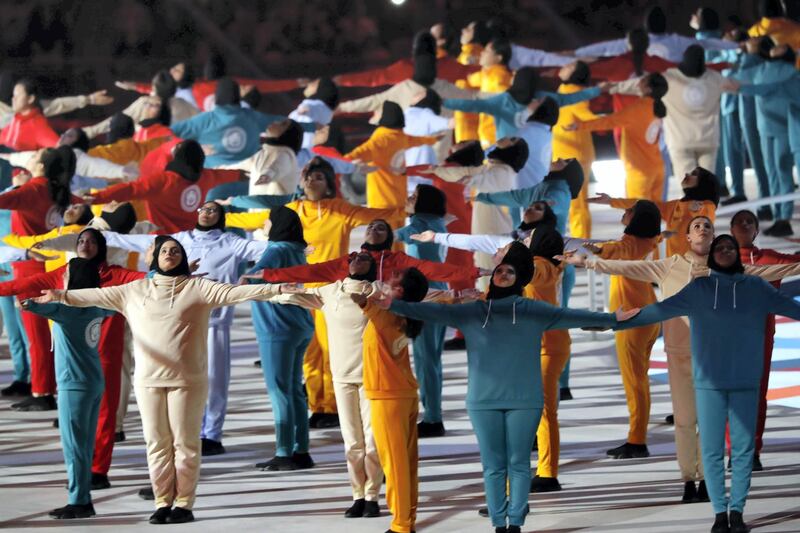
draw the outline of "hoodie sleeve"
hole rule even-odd
[[[336,200],[327,204],[331,210],[335,211],[345,219],[345,224],[353,228],[359,226],[368,224],[374,219],[397,220],[404,212],[404,208],[400,207],[396,208],[372,208],[364,207],[352,204],[344,200]]]
[[[89,103],[89,97],[86,95],[80,95],[78,96],[68,96],[55,98],[45,103],[42,113],[47,117],[54,116],[71,112],[75,110],[85,108]]]
[[[136,181],[125,183],[116,184],[94,193],[92,204],[104,204],[112,201],[125,202],[136,199],[145,200],[158,195],[163,191],[163,179],[161,174],[153,174],[139,177]]]
[[[63,291],[61,303],[75,307],[90,307],[94,306],[112,310],[119,312],[123,312],[126,302],[128,290],[126,284],[112,287],[73,290]]]
[[[434,240],[435,243],[449,247],[464,250],[493,254],[498,250],[512,241],[511,237],[503,235],[479,235],[448,233],[436,233]]]
[[[266,249],[268,244],[266,241],[258,241],[242,238],[231,234],[230,243],[233,253],[240,262],[257,261],[262,256]]]
[[[280,207],[292,201],[296,195],[293,194],[287,194],[283,195],[256,195],[238,196],[233,198],[231,205],[238,208],[259,209],[268,209]]]
[[[492,205],[499,205],[514,208],[526,208],[538,199],[538,194],[541,189],[540,184],[532,187],[498,192],[480,193],[476,195],[475,200],[484,203]]]
[[[697,294],[696,281],[693,281],[676,294],[662,301],[647,306],[641,309],[640,313],[631,319],[621,323],[613,329],[618,330],[629,329],[665,321],[671,318],[687,316],[691,313],[693,305],[692,298],[692,294]]]
[[[22,278],[18,278],[0,283],[0,296],[8,296],[23,295],[27,296],[38,297],[43,289],[56,289],[62,285],[63,276],[66,266],[61,267],[52,271]]]
[[[216,282],[200,278],[198,283],[200,292],[203,298],[207,304],[213,307],[219,307],[233,305],[251,300],[266,301],[278,295],[278,286],[271,284],[261,284],[235,285]]]
[[[787,317],[796,320],[800,320],[800,303],[792,297],[776,289],[765,282],[763,285],[763,289],[767,296],[769,304],[769,311],[774,314]]]
[[[627,52],[627,43],[625,39],[616,39],[596,43],[575,49],[574,54],[575,57],[594,57],[617,56]]]
[[[494,115],[502,113],[502,103],[505,97],[502,93],[485,99],[471,99],[455,98],[443,100],[442,105],[445,108],[456,111],[462,111],[472,113],[484,113]]]
[[[544,329],[548,330],[561,329],[568,329],[582,327],[604,327],[608,328],[616,326],[617,322],[614,313],[602,313],[584,310],[558,307],[544,302],[527,299],[523,299],[517,303],[517,310],[524,314],[534,315],[543,318],[546,324]]]
[[[269,217],[269,211],[259,211],[261,212],[241,213],[226,213],[226,227],[231,228],[239,228],[248,231],[253,231],[262,227]]]
[[[454,282],[459,281],[472,281],[478,278],[478,268],[465,268],[459,265],[454,265],[418,259],[403,254],[398,269],[404,269],[410,267],[414,267],[421,271],[430,281]]]
[[[119,248],[134,252],[144,253],[155,240],[156,235],[145,234],[143,235],[127,235],[105,230],[102,235],[106,238],[107,246]]]
[[[275,283],[300,283],[323,282],[333,282],[347,276],[348,257],[345,256],[328,261],[313,264],[301,265],[286,268],[263,270],[263,280]]]
[[[536,98],[549,97],[553,99],[559,107],[564,107],[588,100],[595,98],[601,94],[600,88],[596,87],[592,87],[573,93],[566,94],[543,91],[536,91],[535,96]]]
[[[63,235],[40,241],[41,248],[48,250],[62,251],[66,252],[75,250],[78,239],[78,234],[76,233]]]
[[[76,151],[77,158],[76,167],[76,174],[87,177],[104,178],[125,178],[126,174],[123,166],[111,162],[103,158],[91,156],[81,151]]]
[[[336,85],[343,87],[377,87],[396,84],[413,76],[413,65],[407,60],[400,60],[388,66],[359,72],[355,72],[343,74],[336,77]]]
[[[32,300],[27,300],[23,308],[25,310],[57,322],[61,321],[65,318],[64,305],[59,303],[54,303],[40,304]]]
[[[508,66],[513,70],[517,70],[522,67],[528,66],[537,67],[563,66],[572,62],[574,58],[537,49],[511,44],[512,56]]]
[[[656,261],[640,260],[641,261],[611,260],[601,259],[596,257],[587,259],[586,267],[605,274],[620,275],[634,280],[655,283],[661,283],[668,273],[674,260],[671,258],[667,258]]]
[[[17,248],[5,246],[0,246],[0,262],[5,263],[19,261],[23,261],[27,259],[27,251]]]
[[[212,112],[204,112],[185,120],[171,124],[170,128],[177,137],[184,139],[197,139],[208,130],[211,124],[212,116]]]
[[[578,123],[578,131],[601,131],[613,129],[618,127],[623,128],[631,126],[641,120],[641,116],[637,105],[629,105],[616,112],[584,122]]]
[[[426,302],[418,303],[407,302],[394,299],[388,309],[395,314],[418,320],[444,324],[458,328],[467,321],[471,307],[469,304],[446,304],[430,303]]]
[[[768,281],[775,281],[792,276],[800,275],[800,262],[795,263],[771,265],[744,265],[745,270],[745,274],[756,276]]]
[[[345,113],[369,113],[380,109],[384,101],[390,100],[395,101],[398,99],[394,96],[401,91],[402,86],[398,84],[384,91],[375,94],[352,100],[341,102],[338,107],[338,111]]]
[[[344,157],[352,161],[358,159],[367,162],[372,162],[381,156],[379,154],[382,147],[379,142],[379,139],[374,134],[370,138],[347,154]]]

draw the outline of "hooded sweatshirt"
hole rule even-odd
[[[49,124],[46,118],[38,108],[34,108],[26,113],[16,113],[10,123],[0,131],[0,145],[4,145],[16,151],[35,150],[48,147],[56,147],[59,137]]]
[[[61,302],[76,307],[94,306],[117,311],[126,316],[133,334],[135,364],[134,381],[137,387],[180,387],[203,386],[207,383],[207,331],[212,310],[217,307],[232,305],[254,299],[265,301],[276,293],[277,288],[271,285],[249,285],[237,286],[214,282],[203,278],[183,276],[168,276],[156,273],[153,277],[114,287],[99,289],[81,289],[62,293]]]
[[[51,198],[48,188],[48,179],[44,177],[34,177],[21,186],[0,194],[0,209],[7,209],[12,210],[11,217],[11,229],[13,233],[20,235],[36,235],[45,233],[62,224],[62,214]],[[78,204],[83,203],[82,199],[73,195],[70,202]]]
[[[778,291],[761,278],[740,274],[725,274],[713,271],[710,276],[696,279],[675,295],[661,302],[644,308],[635,318],[624,324],[623,328],[633,327],[687,315],[690,323],[694,386],[700,389],[734,390],[739,389],[758,389],[763,372],[764,321],[769,313],[781,315],[800,321],[800,305],[791,297]]]

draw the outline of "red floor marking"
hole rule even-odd
[[[767,400],[774,400],[792,397],[796,396],[800,396],[800,386],[789,386],[791,387],[786,387],[774,389],[769,390],[767,396]]]

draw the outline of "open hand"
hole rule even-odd
[[[296,283],[283,283],[279,285],[279,294],[305,294],[305,289],[302,284]]]
[[[618,322],[623,322],[628,320],[634,317],[639,314],[641,308],[634,308],[624,311],[621,306],[615,312],[616,318]]]
[[[601,252],[601,248],[592,243],[588,242],[584,242],[582,245],[584,249],[585,249],[589,251],[594,254],[598,254]]]
[[[417,234],[410,235],[410,238],[417,241],[425,243],[430,243],[434,242],[436,233],[430,230],[426,230],[421,233]]]
[[[602,193],[598,193],[597,196],[586,199],[588,203],[610,205],[612,198],[608,194]]]
[[[124,81],[116,81],[115,86],[121,89],[131,91],[135,91],[136,89],[136,85],[134,82]]]
[[[585,267],[586,260],[587,256],[582,254],[577,254],[574,249],[569,251],[565,251],[564,255],[558,255],[554,256],[554,259],[564,262],[568,264],[581,267]]]
[[[94,92],[90,94],[88,98],[91,105],[104,106],[113,103],[114,98],[108,95],[106,90],[100,90]]]
[[[39,262],[44,262],[59,259],[59,255],[48,255],[37,251],[31,248],[27,250],[28,257]],[[41,244],[40,242],[36,244]]]
[[[61,300],[65,291],[63,290],[46,289],[41,291],[41,296],[33,299],[36,303],[44,304],[53,302],[57,302]]]

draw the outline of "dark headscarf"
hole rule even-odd
[[[328,198],[334,198],[336,195],[336,181],[335,172],[331,164],[323,158],[319,156],[315,156],[305,166],[302,174],[303,178],[312,172],[317,171],[322,172],[325,176],[329,192]]]
[[[433,55],[435,58],[436,52],[436,41],[430,32],[426,30],[422,30],[415,34],[412,44],[412,57],[424,55]]]
[[[491,40],[492,34],[489,28],[485,22],[480,20],[476,20],[478,21],[474,21],[474,29],[473,38],[470,42],[470,44],[479,44],[485,46]]]
[[[510,166],[515,172],[519,172],[524,166],[527,161],[529,154],[528,145],[524,139],[517,137],[511,137],[512,144],[505,148],[495,147],[492,151],[487,154],[488,158],[500,161]]]
[[[182,89],[191,87],[194,82],[194,72],[191,66],[188,62],[182,62],[184,66],[184,71],[183,75],[180,80],[177,80],[177,86]]]
[[[291,119],[284,119],[279,122],[271,124],[267,129],[266,136],[262,138],[264,143],[273,146],[284,146],[293,150],[296,155],[299,152],[302,146],[303,137],[304,133],[302,128],[298,123]]]
[[[171,107],[167,101],[163,100],[161,102],[158,116],[151,118],[145,119],[139,122],[140,126],[145,128],[157,124],[168,126],[171,124]]]
[[[506,92],[518,103],[522,105],[527,106],[534,97],[538,86],[539,76],[535,69],[531,67],[523,67],[515,72],[513,81],[511,86]]]
[[[562,235],[553,227],[545,226],[535,229],[531,237],[530,246],[530,251],[532,255],[542,257],[547,259],[557,266],[561,263],[553,257],[557,255],[563,255],[564,249],[564,241]]]
[[[386,220],[382,219],[375,219],[370,223],[378,221],[383,223],[387,228],[387,238],[381,243],[375,244],[371,244],[366,242],[362,243],[361,248],[362,250],[375,251],[380,251],[389,250],[392,248],[394,240],[394,234],[393,230],[391,226]]]
[[[333,148],[340,154],[344,154],[348,152],[346,145],[346,139],[340,127],[335,122],[331,122],[328,126],[328,136],[326,140],[322,145]]]
[[[738,243],[735,238],[727,234],[721,234],[714,238],[710,246],[707,262],[707,266],[713,271],[728,274],[740,274],[744,273],[744,267],[741,260]],[[714,257],[715,249],[722,240],[727,240],[733,242],[736,252],[736,259],[734,263],[727,267],[721,267],[716,261]]]
[[[222,55],[217,52],[213,52],[204,65],[203,71],[203,75],[206,80],[216,80],[226,75],[226,63]]]
[[[395,129],[403,129],[405,126],[404,114],[402,108],[396,103],[388,100],[383,103],[381,115],[378,125],[388,128]]]
[[[248,92],[241,97],[241,102],[246,104],[251,109],[257,109],[261,103],[262,97],[261,93],[256,87],[252,87]]]
[[[72,148],[68,146],[60,146],[62,147],[46,149],[41,157],[41,162],[44,168],[44,175],[47,179],[47,185],[50,198],[62,215],[71,202],[71,192],[70,185],[76,169],[76,157]]]
[[[85,131],[81,128],[70,128],[67,132],[71,131],[74,132],[74,139],[71,144],[65,145],[77,149],[84,151],[82,152],[87,152],[90,146],[90,142],[88,136]]]
[[[205,232],[215,230],[225,231],[226,227],[225,210],[220,204],[215,201],[207,201],[202,204],[201,207],[204,207],[209,204],[213,204],[214,207],[217,212],[218,216],[217,222],[212,225],[208,226],[204,226],[200,225],[199,221],[196,223],[195,228],[196,230]]]
[[[166,165],[165,169],[171,171],[176,172],[188,181],[195,182],[200,178],[205,160],[205,155],[200,144],[193,140],[185,140],[178,144],[175,149],[173,160]]]
[[[557,218],[554,212],[548,203],[544,200],[533,203],[540,203],[545,206],[544,213],[541,219],[537,222],[527,223],[523,220],[518,226],[518,230],[522,232],[527,232],[536,229],[536,228],[547,227],[555,228],[557,222]]]
[[[121,112],[117,112],[111,117],[108,136],[108,142],[111,144],[121,139],[132,138],[135,132],[134,122],[131,117]]]
[[[131,203],[127,202],[121,204],[112,212],[101,211],[100,217],[108,224],[110,231],[123,234],[127,234],[135,227],[137,220],[136,212]],[[224,220],[224,212],[223,217]]]
[[[665,77],[659,73],[653,73],[648,75],[647,82],[651,92],[650,96],[653,100],[653,112],[656,117],[660,118],[664,118],[667,113],[666,107],[662,100],[668,91],[668,83]]]
[[[86,259],[76,257],[70,260],[68,264],[68,270],[69,274],[67,290],[75,290],[93,288],[98,288],[101,281],[97,266],[94,262]]]
[[[528,122],[539,122],[547,125],[551,128],[558,122],[559,114],[559,106],[555,100],[550,97],[545,97],[541,103],[531,115],[528,119]]]
[[[699,31],[716,31],[720,30],[720,20],[717,11],[709,7],[701,7],[699,10]]]
[[[564,169],[551,171],[544,177],[544,181],[565,180],[569,188],[571,197],[573,199],[577,198],[579,194],[586,176],[584,176],[583,169],[580,163],[577,159],[570,159]]]
[[[645,19],[645,27],[648,32],[655,34],[662,34],[666,33],[667,21],[666,15],[663,9],[659,6],[654,6],[648,10]]]
[[[623,233],[642,238],[653,238],[659,235],[661,231],[661,214],[656,204],[648,200],[639,200],[634,204],[632,218]]]
[[[643,28],[634,28],[627,33],[627,40],[630,50],[634,67],[634,71],[637,76],[640,76],[644,74],[644,61],[646,57],[649,46],[649,33]]]
[[[573,72],[565,82],[565,83],[585,86],[589,84],[591,76],[590,67],[586,62],[578,60],[580,61],[576,61],[575,68]]]
[[[442,102],[441,98],[435,90],[428,88],[427,87],[425,95],[420,101],[416,103],[413,107],[424,108],[430,109],[434,114],[439,115],[441,114],[441,108]]]
[[[479,141],[466,141],[453,146],[454,150],[445,160],[446,163],[452,163],[461,166],[481,166],[485,157],[485,155]]]
[[[689,189],[683,189],[684,195],[681,201],[711,201],[717,206],[719,202],[719,183],[717,177],[708,170],[701,167],[697,167],[698,181],[697,185]]]
[[[271,224],[268,236],[269,242],[280,242],[282,241],[300,243],[304,248],[307,244],[304,238],[302,225],[298,214],[285,206],[282,206],[277,208],[271,209],[269,217]]]
[[[152,261],[150,265],[150,270],[154,270],[158,273],[162,275],[174,277],[183,275],[190,276],[191,272],[188,261],[188,257],[184,248],[177,240],[170,236],[164,235],[160,235],[155,238],[155,243]],[[169,241],[175,242],[180,250],[182,255],[181,262],[175,267],[168,271],[163,271],[159,266],[158,259],[162,246]]]
[[[84,228],[78,235],[78,240],[85,233],[90,233],[94,238],[97,244],[97,252],[95,256],[87,260],[94,264],[96,268],[107,261],[107,242],[102,232],[94,228]]]
[[[339,94],[338,89],[334,82],[329,77],[321,77],[319,80],[316,92],[308,98],[319,100],[326,104],[331,110],[335,109],[338,105],[339,101]]]
[[[152,82],[153,92],[158,96],[164,100],[168,100],[175,95],[177,88],[177,84],[169,71],[165,69],[166,70],[161,70],[153,77]]]
[[[348,274],[348,278],[361,281],[366,281],[373,282],[377,280],[377,264],[374,258],[371,254],[363,252],[352,252],[349,259],[348,264],[354,260],[357,256],[361,255],[368,256],[371,263],[370,270],[365,274]]]
[[[534,270],[533,261],[533,257],[528,247],[518,241],[514,241],[498,266],[506,264],[510,265],[514,268],[516,275],[516,280],[512,286],[502,288],[494,285],[493,279],[494,271],[490,280],[490,286],[486,298],[490,300],[495,299],[503,298],[514,295],[521,296],[525,287],[533,278]]]
[[[429,286],[428,280],[423,273],[414,267],[410,267],[403,270],[399,283],[403,290],[403,294],[401,300],[409,302],[421,302],[427,294]],[[416,338],[421,332],[424,325],[423,321],[407,318],[405,320],[404,332],[406,336],[412,339]]]
[[[226,77],[218,80],[215,92],[215,106],[232,105],[239,105],[241,100],[241,95],[239,86],[232,78]]]
[[[413,69],[412,80],[425,87],[429,87],[435,82],[437,75],[437,61],[435,55],[427,54],[422,55],[417,55],[413,57]]]
[[[761,0],[758,4],[758,13],[763,18],[778,18],[784,16],[784,12],[781,0]]]
[[[443,192],[439,189],[431,185],[425,184],[420,184],[416,186],[417,197],[414,208],[415,214],[428,214],[441,217],[446,216],[446,198]]]
[[[682,59],[677,68],[687,77],[696,78],[701,76],[705,71],[705,50],[698,44],[691,45],[684,51]]]
[[[82,208],[81,214],[75,222],[75,224],[79,225],[84,226],[90,222],[94,218],[94,214],[92,213],[91,208],[88,204],[81,204],[81,210]]]

